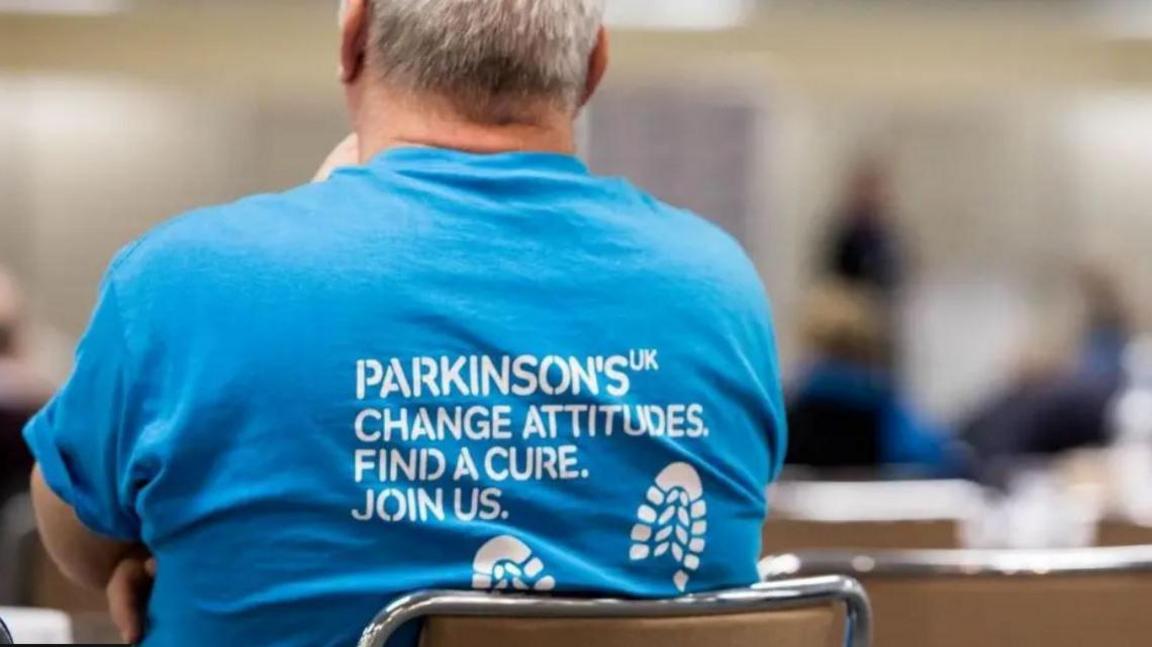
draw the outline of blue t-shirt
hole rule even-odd
[[[935,428],[896,391],[889,376],[872,368],[840,360],[825,359],[816,362],[807,369],[794,397],[795,403],[819,403],[839,409],[872,411],[876,414],[881,466],[909,468],[935,477],[950,477],[964,474],[963,462],[950,443],[946,432]],[[812,430],[824,436],[816,441],[835,443],[839,434],[868,431],[838,428]]]
[[[412,147],[384,153],[365,166],[340,170],[327,182],[196,212],[161,226],[121,252],[111,265],[69,383],[25,431],[51,488],[98,534],[147,544],[160,569],[150,603],[148,645],[218,644],[351,645],[376,612],[399,594],[433,588],[505,590],[656,597],[754,583],[767,486],[785,454],[783,408],[769,311],[756,271],[736,242],[701,219],[658,202],[622,180],[594,177],[575,157],[537,153],[481,155]]]

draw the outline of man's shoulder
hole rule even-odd
[[[650,235],[654,248],[664,255],[663,263],[668,270],[686,277],[693,276],[713,279],[731,287],[743,287],[760,288],[758,273],[742,243],[734,236],[715,223],[688,209],[672,205],[642,191],[638,191],[641,200],[657,219],[657,226],[643,225]]]
[[[679,240],[698,248],[702,251],[725,253],[744,253],[740,242],[728,232],[701,214],[687,208],[669,203],[644,190],[629,183],[625,183],[634,194],[637,202],[657,219],[659,226],[653,230],[660,232],[670,240]]]
[[[241,258],[249,256],[312,220],[322,202],[323,184],[301,186],[284,192],[252,195],[232,202],[196,209],[171,218],[157,225],[123,248],[112,261],[111,273],[126,278],[143,273],[151,274],[164,269],[194,269],[198,266],[210,266],[225,258]]]

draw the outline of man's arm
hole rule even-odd
[[[70,444],[82,446],[84,457],[100,456],[100,446],[89,446],[98,435],[91,434],[92,402],[117,402],[122,388],[123,335],[117,309],[111,305],[110,290],[102,290],[101,299],[86,339],[93,359],[80,364],[69,385],[55,403],[57,418],[83,415],[82,422],[44,424],[26,433],[32,447],[41,449],[37,457],[52,456],[61,451],[60,437],[68,437],[67,430],[83,430],[80,439],[73,437]],[[73,506],[63,500],[49,487],[38,463],[32,475],[31,491],[42,540],[50,555],[68,577],[89,588],[105,590],[128,561],[150,564],[150,556],[140,543],[118,541],[94,532],[81,522]],[[115,513],[115,503],[110,501],[113,489],[105,484],[110,472],[109,466],[87,461],[88,483],[104,483],[105,487],[94,494],[103,505],[88,511],[88,520],[97,519],[111,529],[125,528],[125,537],[130,529]],[[316,181],[323,181],[337,168],[360,163],[357,136],[351,135],[337,146],[318,173]],[[120,412],[97,410],[108,419],[98,428],[112,430],[120,427]],[[67,478],[59,459],[52,459],[57,465],[57,479]],[[154,566],[135,570],[148,571],[149,579]]]
[[[118,564],[140,547],[134,544],[119,542],[99,535],[86,528],[77,517],[72,507],[59,498],[48,486],[38,466],[33,471],[31,483],[32,497],[41,537],[48,552],[66,576],[86,587],[103,591],[107,586]]]

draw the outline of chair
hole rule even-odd
[[[1132,521],[1116,518],[1105,518],[1099,522],[1097,528],[1096,545],[1106,547],[1116,547],[1152,544],[1152,527]]]
[[[944,549],[958,547],[960,533],[959,522],[952,520],[828,521],[779,517],[773,517],[765,523],[762,530],[762,554],[766,556],[777,554],[827,549],[882,550],[893,549]]]
[[[832,573],[854,575],[866,585],[879,620],[875,627],[876,643],[888,647],[1080,647],[1084,645],[1131,647],[1147,644],[1147,636],[1152,634],[1152,614],[1148,614],[1146,601],[1152,597],[1152,546],[1050,551],[886,551],[867,553],[820,551],[771,557],[760,564],[765,579]]]
[[[503,647],[571,647],[594,644],[598,647],[657,644],[677,647],[767,645],[775,647],[822,647],[845,644],[849,647],[870,647],[871,612],[867,596],[860,584],[851,578],[835,576],[760,584],[749,588],[663,600],[588,599],[536,597],[469,592],[425,592],[401,598],[384,609],[364,632],[359,647],[383,647],[399,628],[414,620],[425,619],[421,647],[452,647],[496,645]],[[843,624],[836,608],[839,603],[847,608]]]
[[[963,521],[982,509],[982,493],[979,487],[967,482],[951,480],[839,481],[790,480],[778,482],[769,491],[770,515],[762,530],[763,555],[830,549],[850,550],[923,549],[960,548]]]

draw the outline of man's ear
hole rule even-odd
[[[341,13],[340,27],[341,35],[340,66],[340,81],[346,84],[351,84],[357,81],[363,72],[367,48],[369,32],[369,11],[366,0],[345,0]]]
[[[604,27],[600,27],[596,44],[589,58],[587,81],[584,95],[581,102],[581,106],[586,105],[591,99],[600,85],[606,73],[609,62],[609,45],[607,31]]]

